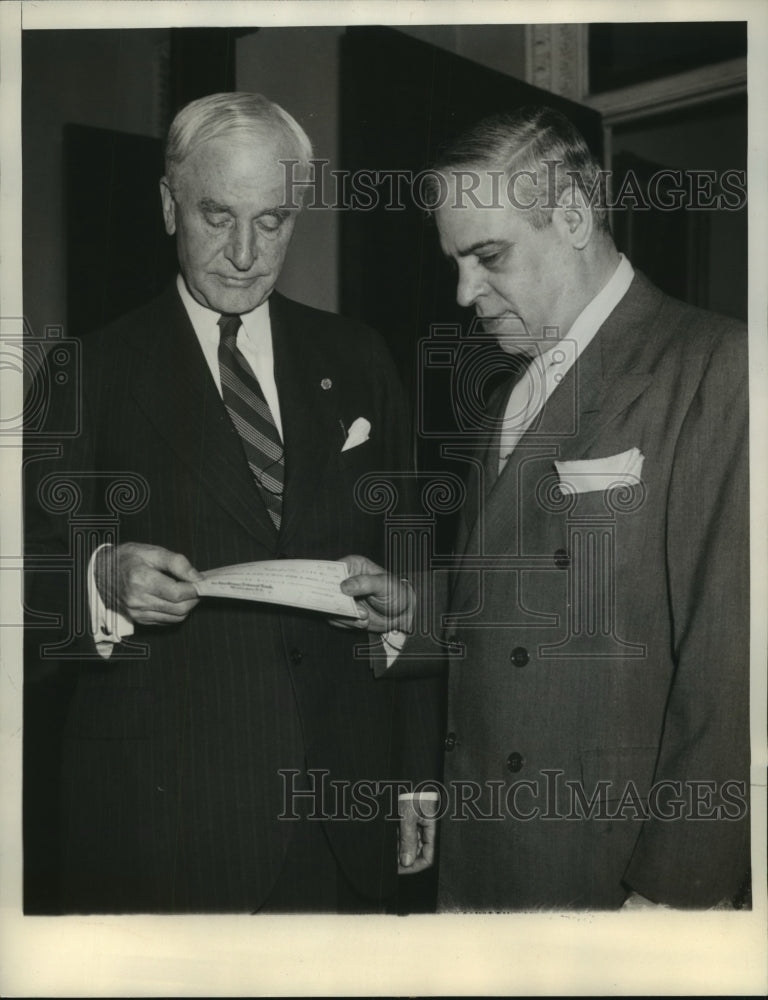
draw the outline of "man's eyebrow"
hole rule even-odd
[[[296,214],[292,210],[284,206],[276,205],[277,206],[267,208],[258,213],[257,217],[261,217],[265,215],[275,215],[281,218],[281,219],[286,218],[292,214]]]
[[[230,212],[230,207],[219,203],[210,198],[204,198],[199,201],[199,206],[203,211],[214,212]]]
[[[490,246],[506,245],[506,241],[497,239],[486,239],[475,243],[466,248],[457,251],[456,257],[464,258]]]
[[[209,198],[202,198],[198,203],[200,209],[205,212],[234,214],[231,207]],[[277,215],[282,219],[291,214],[290,211],[279,206],[264,209],[257,214],[256,219],[266,215]]]

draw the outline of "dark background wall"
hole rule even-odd
[[[178,58],[172,75],[172,29],[135,29],[125,30],[26,31],[23,35],[23,189],[24,235],[23,249],[25,314],[34,331],[42,333],[44,326],[67,323],[64,125],[71,124],[108,129],[162,140],[169,121],[171,79],[185,74],[191,87],[199,75],[211,72],[210,43],[205,58]],[[311,136],[317,155],[339,165],[340,49],[344,26],[244,29],[233,32],[232,69],[237,89],[260,91],[287,107]],[[302,217],[279,286],[286,294],[324,309],[339,308],[339,219],[336,213],[312,212]],[[425,25],[397,30],[511,75],[522,77],[525,71],[524,25]],[[159,216],[159,196],[155,184],[148,193]],[[176,29],[175,35],[194,33],[196,29]],[[220,59],[226,59],[228,51],[218,44]],[[211,29],[198,29],[210,38]]]

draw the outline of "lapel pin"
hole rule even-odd
[[[323,390],[329,390],[332,386],[332,380],[326,377],[322,379],[320,385]]]

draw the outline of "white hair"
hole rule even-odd
[[[209,95],[191,102],[177,113],[169,129],[165,152],[165,170],[169,180],[178,166],[198,145],[217,137],[238,132],[262,138],[265,127],[281,133],[294,148],[296,158],[306,170],[313,154],[310,139],[295,119],[281,107],[260,94],[244,92],[227,92]]]

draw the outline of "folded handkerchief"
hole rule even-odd
[[[363,443],[368,440],[371,427],[370,423],[365,417],[357,417],[351,425],[344,444],[342,448],[342,452],[353,448]]]
[[[619,454],[597,459],[554,462],[560,481],[560,488],[562,492],[569,495],[596,491],[603,491],[613,488],[639,485],[644,457],[636,446],[629,450]]]

